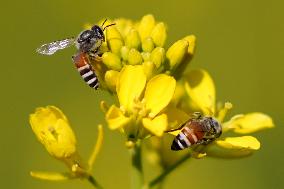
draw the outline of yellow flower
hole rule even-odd
[[[152,78],[147,82],[147,78],[142,65],[134,65],[136,66],[127,65],[121,71],[116,86],[116,91],[119,102],[119,107],[112,105],[106,112],[106,120],[110,129],[119,129],[126,134],[129,139],[132,140],[140,139],[150,135],[162,136],[168,125],[168,115],[163,111],[169,104],[173,96],[175,88],[176,82],[173,77],[163,74],[159,74]]]
[[[41,107],[36,109],[35,113],[30,115],[30,124],[32,129],[40,143],[42,143],[50,155],[62,161],[66,164],[70,171],[65,173],[50,172],[34,171],[31,172],[31,176],[39,179],[56,181],[72,179],[79,178],[85,178],[89,180],[94,185],[100,186],[96,183],[93,177],[90,172],[93,166],[94,162],[101,147],[103,138],[103,132],[101,124],[98,127],[98,137],[97,142],[87,164],[87,165],[83,162],[79,155],[77,151],[76,144],[76,138],[74,133],[70,126],[67,118],[62,111],[58,108],[54,106],[48,106],[46,107]]]
[[[58,159],[66,159],[71,157],[76,154],[76,139],[73,130],[72,130],[66,117],[62,112],[62,111],[54,106],[48,106],[45,108],[41,107],[36,109],[35,113],[30,115],[30,122],[32,129],[36,135],[38,139],[44,146],[51,155]]]
[[[173,75],[180,74],[185,70],[184,67],[189,63],[195,48],[195,35],[189,35],[171,45],[167,51],[164,47],[167,36],[167,28],[165,23],[156,21],[153,15],[149,14],[142,17],[141,21],[135,22],[122,18],[111,20],[107,20],[107,24],[115,23],[115,25],[106,29],[105,33],[106,37],[106,42],[103,43],[99,51],[103,53],[101,59],[95,60],[91,63],[96,71],[102,89],[110,91],[111,93],[115,93],[113,78],[110,71],[121,71],[125,65],[141,65],[143,66],[147,81],[159,73],[167,73]],[[101,25],[103,19],[97,24]]]
[[[221,108],[216,108],[216,97],[215,86],[212,78],[205,70],[197,69],[198,70],[193,70],[187,73],[183,79],[182,83],[184,92],[184,97],[181,93],[176,95],[175,104],[178,104],[178,107],[190,114],[197,111],[206,116],[214,116],[222,125],[223,134],[231,130],[236,133],[241,134],[248,134],[268,128],[273,128],[274,126],[272,119],[268,115],[257,112],[234,116],[228,121],[224,123],[224,119],[228,111],[232,108],[232,104],[228,102]],[[254,136],[242,136],[238,137],[221,137],[214,142],[204,147],[204,146],[195,149],[201,153],[206,153],[210,156],[228,158],[236,158],[251,155],[252,153],[260,148],[260,143]],[[172,134],[176,134],[180,131],[177,131]]]

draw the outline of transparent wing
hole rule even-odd
[[[73,37],[71,38],[64,39],[62,40],[56,41],[46,44],[44,44],[36,50],[38,53],[46,55],[51,55],[55,53],[57,51],[61,49],[62,49],[72,46],[75,42],[75,38]]]

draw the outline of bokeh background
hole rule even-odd
[[[188,34],[196,34],[198,41],[197,50],[191,66],[205,68],[210,72],[216,83],[218,100],[223,101],[230,101],[235,105],[232,114],[259,111],[267,113],[274,118],[277,128],[255,134],[260,140],[262,144],[261,150],[249,158],[234,160],[211,159],[195,160],[186,163],[171,174],[166,183],[166,188],[204,188],[219,189],[284,188],[284,139],[283,104],[284,90],[284,74],[283,50],[284,42],[283,1],[277,0],[266,1],[252,0],[229,1],[223,0],[208,1],[188,0],[165,1],[161,0],[132,1],[128,0],[112,1],[107,0],[101,1],[95,0],[73,1],[68,0],[54,1],[24,0],[26,1],[3,1],[0,8],[1,30],[1,90],[0,95],[1,99],[0,188],[43,189],[58,189],[93,188],[87,182],[78,180],[57,183],[37,180],[29,176],[29,170],[66,171],[64,165],[50,157],[42,146],[37,141],[28,124],[28,116],[37,106],[55,105],[61,108],[68,116],[79,141],[79,150],[84,158],[89,155],[96,137],[96,124],[105,123],[99,107],[100,99],[111,99],[107,93],[93,90],[83,83],[70,59],[76,48],[67,49],[52,56],[41,56],[35,53],[35,49],[43,43],[79,34],[86,22],[94,23],[103,17],[117,18],[122,17],[137,19],[148,13],[154,14],[157,20],[166,22],[168,26],[168,45]],[[108,188],[124,189],[129,188],[129,157],[124,145],[124,138],[118,133],[105,129],[106,133],[104,145],[95,165],[95,176]],[[147,180],[157,174],[158,169],[147,164],[145,166],[148,173]]]

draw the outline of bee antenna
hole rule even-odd
[[[105,22],[103,22],[101,27],[103,27],[107,20],[106,18],[104,21]]]
[[[115,25],[117,24],[114,23],[112,24],[110,24],[104,27],[103,30],[103,31],[108,27]]]

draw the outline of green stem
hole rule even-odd
[[[149,188],[153,187],[163,181],[164,181],[165,177],[167,176],[175,169],[183,163],[189,158],[191,157],[191,154],[189,153],[183,157],[178,161],[176,163],[169,167],[162,173],[154,179],[153,180],[149,182]]]
[[[138,141],[132,149],[130,149],[132,163],[131,176],[131,189],[142,189],[144,182],[143,172],[142,168],[141,153],[141,148],[140,141]]]
[[[103,189],[103,188],[95,179],[92,175],[89,175],[87,179],[88,179],[88,180],[95,188],[99,189]]]

